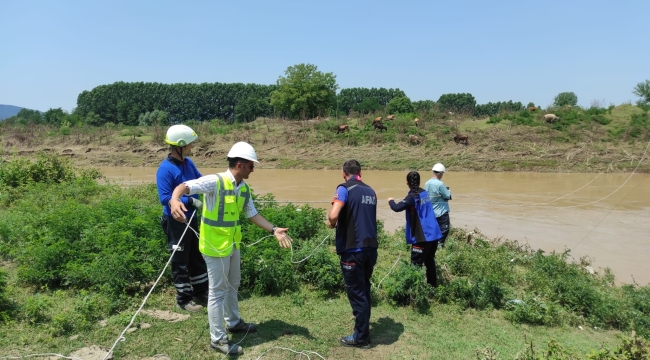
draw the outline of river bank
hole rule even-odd
[[[581,356],[604,344],[615,346],[617,334],[633,329],[642,336],[648,337],[648,286],[616,285],[610,272],[593,271],[589,259],[572,259],[570,254],[542,253],[523,243],[489,238],[480,233],[469,235],[457,227],[452,230],[447,245],[436,254],[440,285],[434,293],[426,284],[424,272],[409,265],[409,252],[401,233],[379,233],[379,257],[372,280],[376,305],[373,314],[373,348],[367,352],[352,354],[341,349],[335,340],[350,327],[349,306],[341,283],[339,262],[331,243],[323,244],[333,233],[323,225],[323,211],[305,205],[299,212],[294,205],[268,204],[266,196],[255,203],[262,215],[274,222],[283,221],[296,236],[292,251],[281,250],[274,242],[253,242],[268,234],[245,221],[241,227],[245,240],[256,247],[242,247],[242,310],[265,331],[237,339],[248,350],[246,356],[260,357],[275,346],[309,349],[330,358],[435,357],[470,358],[478,354],[499,354],[506,358],[520,357],[528,349],[542,349],[546,342],[557,351],[558,345]],[[81,169],[73,169],[56,157],[31,165],[26,162],[0,164],[3,175],[25,174],[26,182],[0,191],[0,255],[0,316],[9,325],[0,327],[0,352],[18,356],[47,352],[66,353],[88,344],[110,345],[126,325],[168,257],[159,220],[161,208],[154,183],[128,186],[98,184]],[[208,358],[212,354],[205,336],[205,314],[193,314],[188,325],[170,324],[144,315],[115,351],[116,358],[138,358],[166,352],[171,358]],[[340,182],[340,171],[256,170],[249,182],[258,195],[270,186],[276,196],[295,193],[299,187],[312,197]],[[497,174],[517,177],[509,187],[530,177],[537,181],[528,185],[539,190],[537,202],[553,203],[559,196],[541,187],[552,176],[573,177],[577,174],[465,173],[450,173],[448,180],[456,193],[495,200],[489,196],[501,196],[497,187],[490,194],[470,194],[459,175],[473,175],[472,184],[498,184],[508,186],[506,179],[494,179]],[[404,194],[404,172],[369,171],[364,174],[364,181],[375,184],[380,197]],[[174,288],[167,276],[147,303],[147,310],[174,310]],[[178,346],[177,326],[187,326],[192,345]],[[611,186],[621,174],[602,175],[601,185]],[[452,216],[463,211],[455,196]],[[589,174],[578,174],[586,184],[595,183]],[[435,346],[416,340],[436,338]],[[577,199],[562,196],[572,202],[583,200],[584,194]],[[289,260],[307,258],[298,265]],[[580,187],[563,195],[580,193]],[[608,190],[596,185],[596,193]],[[313,171],[315,179],[304,176]]]
[[[563,132],[540,126],[516,126],[504,121],[494,125],[487,123],[488,119],[460,118],[423,120],[416,130],[411,123],[389,123],[390,131],[382,133],[370,130],[369,119],[355,119],[291,121],[261,118],[253,122],[245,124],[226,125],[217,121],[191,124],[199,136],[192,159],[201,167],[222,167],[228,150],[236,141],[246,141],[254,145],[261,161],[258,167],[268,169],[338,169],[345,159],[356,158],[362,162],[364,169],[383,170],[428,170],[436,162],[443,162],[450,171],[480,171],[551,172],[570,173],[631,172],[638,166],[638,173],[650,173],[650,163],[647,159],[638,165],[648,141],[638,138],[612,137],[605,127],[588,127]],[[40,152],[69,156],[78,166],[109,166],[154,167],[166,156],[168,149],[163,140],[166,129],[161,127],[90,126],[72,127],[62,131],[57,127],[45,125],[25,126],[12,125],[0,127],[0,142],[5,145],[0,151],[3,158],[15,156],[32,158]],[[454,143],[453,138],[456,132],[463,132],[469,136],[469,145]],[[337,123],[349,124],[350,132],[338,134],[331,128]],[[411,140],[412,133],[418,134],[418,142]]]

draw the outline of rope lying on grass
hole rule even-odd
[[[144,306],[150,295],[161,278],[164,274],[167,267],[171,261],[178,247],[178,246],[174,248],[174,250],[159,276],[144,299],[141,305],[133,316],[130,322],[117,339],[106,355],[103,360],[107,359],[120,341],[126,341],[124,335],[131,326],[137,316]],[[297,261],[293,261],[293,247],[289,241],[292,254],[291,261],[292,263],[296,264],[304,261],[311,257],[316,249],[323,245],[330,235],[327,235],[321,242],[321,243],[312,250],[308,256],[301,260]],[[198,237],[199,235],[197,231],[190,227],[190,223],[196,212],[196,210],[194,210],[191,217],[185,221],[186,227],[177,244],[180,245],[188,229],[192,230]],[[315,354],[324,359],[322,356],[315,352],[309,351],[297,351],[292,349],[279,347],[275,347],[267,351],[267,352],[275,348],[284,349],[291,351],[297,354],[304,355],[309,359],[308,353]],[[253,246],[266,239],[275,235],[268,235],[247,246],[248,247]],[[238,291],[231,285],[226,276],[226,281],[231,288],[240,296]],[[242,342],[248,334],[248,329],[244,336],[236,345]],[[218,251],[211,243],[207,242],[214,250]],[[234,242],[231,246],[236,246]],[[229,355],[227,353],[224,358]],[[224,266],[223,261],[222,262],[222,266]],[[262,357],[263,353],[258,359]]]
[[[103,360],[106,360],[110,356],[117,345],[119,341],[126,341],[124,335],[131,326],[135,319],[146,303],[146,302],[161,278],[162,278],[175,253],[180,247],[176,246],[173,250],[171,255],[160,274],[154,283],[150,290],[145,297],[142,303],[131,319],[129,323],[115,341],[112,346],[107,353]],[[177,245],[179,245],[180,245],[186,232],[189,227],[189,222],[182,234]],[[189,220],[191,221],[195,214],[197,210],[194,210]]]

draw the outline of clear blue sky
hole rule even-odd
[[[580,105],[587,106],[595,99],[617,104],[637,98],[630,92],[636,84],[650,77],[650,0],[513,1],[303,1],[36,1],[0,0],[0,103],[42,110],[59,107],[69,111],[75,107],[77,95],[96,86],[121,81],[169,82],[234,82],[272,84],[289,66],[301,63],[313,63],[322,71],[335,73],[339,87],[399,87],[413,100],[436,99],[443,93],[469,92],[481,103],[510,100],[549,105],[557,93],[571,90],[578,95]]]

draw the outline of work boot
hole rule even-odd
[[[240,319],[239,323],[233,327],[227,328],[227,332],[232,333],[253,333],[257,331],[257,325],[253,323],[247,323],[242,319]]]
[[[190,302],[183,304],[177,304],[178,308],[191,312],[201,312],[204,306],[196,304],[194,301],[190,301]]]
[[[228,339],[224,339],[217,342],[211,341],[210,343],[210,347],[215,350],[223,353],[229,355],[239,355],[243,354],[243,348],[236,344],[231,344]]]
[[[204,293],[194,297],[194,302],[205,307],[207,307],[208,299],[208,294],[206,293]]]
[[[370,345],[369,341],[360,342],[355,339],[353,335],[349,335],[339,339],[339,343],[344,346],[350,347],[354,347],[358,348],[367,349],[371,346]]]

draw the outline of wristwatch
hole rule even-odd
[[[275,235],[275,232],[277,228],[277,226],[273,225],[271,230],[271,234]]]

